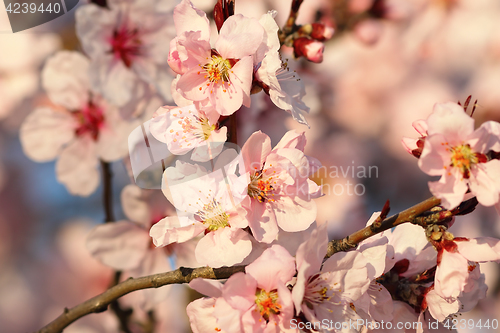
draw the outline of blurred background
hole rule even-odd
[[[323,63],[315,64],[303,60],[295,61],[291,50],[284,47],[283,53],[291,70],[296,70],[306,87],[305,103],[312,109],[307,117],[310,128],[295,122],[288,113],[276,108],[264,93],[252,95],[252,108],[240,110],[238,141],[241,145],[251,133],[260,129],[271,137],[274,145],[289,128],[305,131],[307,139],[306,154],[318,158],[327,171],[316,176],[315,181],[324,185],[326,195],[318,200],[318,223],[328,223],[330,238],[340,238],[364,226],[372,212],[380,210],[388,198],[391,203],[391,213],[396,213],[430,196],[427,183],[431,179],[419,170],[416,159],[401,146],[401,137],[418,137],[411,125],[413,121],[427,118],[436,102],[463,101],[470,95],[478,100],[474,116],[477,126],[487,120],[500,121],[500,2],[496,0],[396,0],[377,1],[363,0],[305,0],[297,20],[299,24],[321,21],[335,28],[334,38],[325,43]],[[0,33],[0,332],[25,332],[37,330],[60,314],[64,307],[71,307],[105,290],[112,280],[113,271],[92,258],[85,247],[86,236],[94,226],[104,221],[101,187],[89,197],[73,197],[55,178],[55,162],[35,163],[25,156],[19,140],[19,128],[29,113],[48,99],[40,84],[40,74],[46,60],[58,50],[82,50],[75,32],[75,8],[66,14],[46,24],[14,34],[7,32]],[[474,213],[458,219],[452,229],[454,235],[473,237],[481,235],[500,237],[500,219],[493,208],[478,207]],[[480,264],[489,287],[488,297],[480,302],[475,310],[461,316],[465,318],[500,320],[500,272],[498,264]],[[160,332],[190,332],[185,314],[186,290],[177,286],[158,314],[166,324]],[[283,27],[289,12],[290,0],[236,0],[236,12],[257,18],[271,9],[277,10],[277,24]],[[66,332],[116,332],[116,319],[106,312],[88,316],[67,328]],[[127,171],[127,159],[112,163],[114,212],[118,219],[124,218],[119,193],[131,181]],[[0,6],[0,31],[10,30],[3,2]],[[210,13],[216,1],[192,0],[198,8]],[[477,332],[500,332],[500,330],[480,328]]]

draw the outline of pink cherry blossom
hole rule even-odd
[[[242,229],[248,226],[244,210],[234,205],[242,199],[235,198],[236,193],[229,192],[223,175],[220,170],[209,173],[202,167],[191,165],[187,163],[178,162],[175,167],[167,168],[163,176],[168,188],[167,197],[177,210],[177,216],[166,217],[152,227],[150,233],[154,243],[158,247],[165,246],[174,242],[181,243],[191,239],[205,232],[204,236],[199,240],[195,250],[196,259],[199,263],[213,267],[230,266],[240,263],[251,251],[252,247],[251,236]]]
[[[173,82],[175,90],[188,100],[200,103],[208,101],[214,109],[222,115],[231,115],[243,105],[250,106],[250,91],[252,83],[253,69],[253,56],[261,44],[264,36],[264,30],[257,20],[245,17],[239,14],[229,17],[222,26],[214,49],[209,44],[210,28],[205,14],[194,7],[189,0],[184,0],[174,9],[174,19],[178,36],[170,44],[169,63],[172,69],[181,75],[179,79]]]
[[[427,120],[428,133],[419,163],[419,167],[426,173],[432,176],[441,176],[439,181],[429,182],[429,188],[434,195],[442,200],[443,206],[448,209],[458,206],[462,201],[466,192],[470,190],[472,194],[476,195],[479,202],[486,206],[493,206],[499,201],[500,183],[500,160],[488,160],[486,154],[491,150],[500,151],[500,124],[492,121],[482,124],[480,128],[474,131],[474,120],[466,114],[461,106],[451,103],[436,104],[433,112]]]
[[[176,155],[183,155],[194,149],[191,159],[195,161],[199,161],[203,162],[215,158],[222,150],[226,139],[227,127],[217,128],[217,122],[219,114],[215,112],[207,114],[203,111],[200,111],[194,104],[178,108],[172,107],[163,107],[157,110],[150,125],[150,130],[152,135],[161,142],[166,143],[170,152]]]
[[[489,237],[482,237],[470,239],[458,237],[451,240],[442,240],[438,252],[438,265],[436,270],[435,283],[435,290],[441,297],[448,298],[455,298],[461,295],[464,290],[469,278],[470,273],[476,266],[475,262],[500,261],[500,240]]]
[[[170,17],[172,4],[170,0],[156,2],[132,0],[119,1],[113,0],[108,2],[108,8],[100,7],[94,4],[87,4],[78,8],[76,14],[76,30],[84,51],[91,58],[90,71],[93,86],[110,102],[120,107],[134,107],[137,102],[152,91],[159,93],[166,101],[171,99],[169,86],[173,78],[165,61],[168,55],[168,42],[158,42],[158,40],[167,41],[174,37],[173,23]]]
[[[378,282],[378,279],[391,268],[394,263],[394,249],[390,242],[385,232],[368,239],[360,243],[357,249],[363,256],[367,262],[366,266],[367,270],[366,275],[370,285],[366,288],[364,293],[352,301],[358,315],[362,318],[369,321],[391,321],[393,318],[393,301],[391,296],[385,287]],[[371,217],[366,224],[371,225],[379,216],[381,212],[375,212]]]
[[[245,174],[248,186],[248,195],[242,202],[242,206],[246,209],[249,226],[255,239],[261,242],[271,243],[278,233],[278,226],[285,231],[294,232],[306,230],[312,224],[316,217],[316,204],[312,199],[321,196],[321,188],[307,177],[319,167],[319,162],[304,155],[303,150],[306,143],[304,134],[293,131],[287,132],[273,150],[271,148],[270,137],[259,131],[251,135],[244,145],[241,153],[243,157]],[[242,165],[239,170],[244,170]]]
[[[347,253],[336,253],[322,264],[323,259],[326,253],[328,240],[325,224],[313,231],[309,240],[301,244],[296,254],[297,270],[297,279],[292,291],[292,295],[297,315],[302,312],[311,323],[323,322],[323,320],[332,320],[336,322],[345,322],[351,319],[358,318],[356,312],[351,308],[350,304],[359,298],[362,294],[366,292],[370,284],[367,267],[368,261],[358,250]]]
[[[88,196],[96,189],[99,183],[99,159],[108,162],[115,161],[126,156],[128,151],[126,139],[131,129],[136,126],[133,122],[129,123],[121,119],[118,109],[111,106],[97,94],[91,90],[88,74],[89,62],[84,56],[75,52],[61,51],[48,60],[42,74],[43,86],[54,105],[39,107],[27,117],[21,127],[20,136],[23,149],[27,156],[36,161],[41,162],[49,161],[57,158],[56,169],[57,179],[66,186],[69,192],[75,195]]]
[[[214,298],[200,298],[188,304],[186,311],[190,322],[191,328],[194,333],[215,332],[223,332],[219,327],[217,323],[217,319],[214,315],[214,310],[216,299]]]
[[[373,322],[390,321],[395,323],[399,321],[409,321],[396,309],[401,309],[402,303],[404,308],[410,306],[414,322],[421,321],[421,317],[428,309],[433,318],[443,321],[450,315],[459,311],[460,303],[457,298],[444,298],[435,291],[434,282],[437,260],[437,252],[429,243],[422,227],[410,224],[401,224],[394,231],[388,230],[377,237],[373,237],[361,243],[358,248],[375,268],[375,277],[367,291],[359,300],[354,302],[357,309],[365,312]],[[380,214],[375,212],[367,224],[371,224]],[[381,258],[379,254],[386,254],[388,258]],[[386,245],[386,250],[376,248]]]
[[[213,281],[197,279],[191,282],[190,286],[199,292],[213,297],[199,302],[194,306],[190,306],[189,314],[192,327],[194,332],[202,332],[201,327],[208,327],[225,332],[298,332],[294,329],[290,328],[291,320],[293,316],[293,305],[291,293],[285,285],[292,280],[295,270],[295,259],[280,245],[275,245],[263,252],[259,258],[245,268],[245,273],[237,273],[231,276],[224,285]],[[194,316],[199,314],[206,318],[210,316],[216,320],[210,319],[203,323]]]
[[[374,280],[364,295],[354,303],[358,312],[363,316],[363,312],[367,313],[372,321],[407,321],[422,322],[424,331],[428,329],[423,316],[429,315],[441,322],[457,312],[469,310],[475,306],[478,300],[485,297],[486,286],[477,261],[499,260],[499,240],[488,238],[475,239],[457,238],[449,240],[450,235],[442,237],[440,241],[433,241],[433,247],[421,227],[410,224],[403,224],[396,227],[394,231],[388,230],[361,243],[358,248],[376,269],[378,275],[382,267],[380,255],[373,255],[381,252],[375,248],[384,244],[383,239],[388,239],[385,263],[382,274]],[[403,303],[405,308],[410,307],[410,312],[400,312]],[[375,213],[367,224],[371,224],[379,214]],[[411,320],[406,317],[410,313],[415,317]]]

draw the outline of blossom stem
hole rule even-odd
[[[112,185],[112,174],[111,167],[110,163],[105,162],[101,160],[101,164],[103,183],[103,199],[105,218],[106,223],[112,222],[115,220],[114,215],[113,208]]]
[[[113,209],[112,177],[111,164],[101,160],[101,164],[103,183],[103,203],[105,216],[104,223],[111,223],[115,221]],[[121,331],[125,333],[130,333],[132,332],[128,326],[129,320],[133,310],[131,308],[123,309],[120,305],[117,299],[110,302],[110,308],[117,318],[120,324]],[[119,284],[122,272],[120,271],[115,271],[113,280],[111,282],[109,288],[111,288]]]
[[[285,43],[286,38],[294,32],[297,28],[296,24],[295,24],[297,17],[299,9],[303,1],[304,0],[292,0],[290,13],[286,23],[284,27],[280,30],[278,34],[281,45]]]
[[[236,112],[229,116],[229,123],[230,121],[229,128],[229,134],[228,141],[237,145],[237,129],[238,123],[236,115],[237,114]]]

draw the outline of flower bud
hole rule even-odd
[[[296,58],[303,56],[312,62],[318,63],[322,62],[323,58],[324,44],[321,42],[306,37],[302,37],[295,40],[293,45],[294,49],[294,54]]]
[[[312,31],[310,35],[310,37],[319,41],[322,41],[331,39],[334,33],[334,28],[324,25],[326,24],[316,23],[312,23]]]

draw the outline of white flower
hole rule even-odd
[[[108,162],[114,161],[126,156],[128,151],[127,144],[127,136],[135,124],[125,122],[120,117],[117,109],[107,104],[102,98],[91,91],[87,73],[89,65],[88,59],[76,52],[63,51],[48,60],[42,74],[43,85],[54,105],[39,107],[27,117],[20,129],[20,137],[23,149],[27,156],[36,161],[41,162],[49,161],[57,158],[56,169],[57,179],[66,186],[69,192],[75,195],[88,196],[97,188],[99,182],[99,174],[98,169],[99,159]]]
[[[149,1],[108,1],[109,9],[90,4],[80,7],[76,13],[76,30],[84,50],[91,59],[90,71],[93,85],[102,95],[112,103],[120,107],[132,104],[146,95],[151,88],[162,95],[165,100],[171,99],[170,88],[172,78],[166,60],[168,56],[169,41],[175,33],[172,19],[164,9],[170,9],[172,1],[163,1],[156,3]]]

